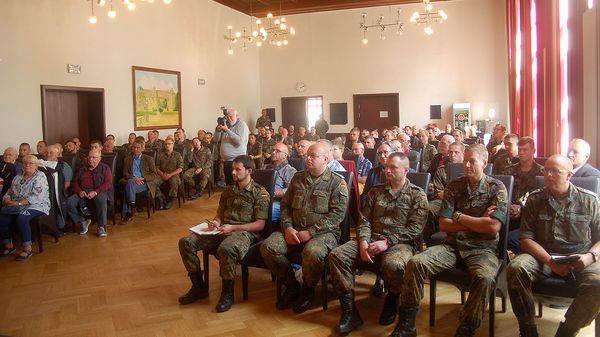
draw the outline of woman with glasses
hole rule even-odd
[[[31,248],[32,240],[31,229],[29,223],[32,219],[42,215],[48,215],[50,210],[49,188],[47,179],[44,173],[38,170],[38,161],[36,157],[32,155],[28,155],[23,158],[23,172],[14,178],[11,187],[2,199],[2,207],[0,210],[0,237],[5,248],[0,252],[0,257],[6,257],[16,251],[12,241],[12,228],[14,223],[21,234],[22,242],[22,252],[16,256],[15,260],[20,261],[25,260],[32,256]]]

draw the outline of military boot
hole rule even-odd
[[[300,293],[300,289],[301,287],[299,282],[294,279],[288,286],[287,284],[282,296],[280,300],[277,301],[276,306],[277,310],[285,310],[291,308],[293,304],[296,300]]]
[[[300,294],[295,302],[294,301],[293,308],[294,312],[298,314],[305,312],[309,307],[312,300],[314,296],[315,290],[313,287],[310,287],[303,285],[302,286]]]
[[[216,306],[216,310],[218,313],[228,311],[231,307],[234,301],[234,280],[222,280],[222,289],[220,297],[219,302]]]
[[[418,307],[400,307],[398,323],[392,333],[389,337],[416,337],[417,335],[416,327],[415,323]]]
[[[455,333],[455,337],[473,337],[475,333],[476,328],[470,325],[466,324],[460,324]]]
[[[337,334],[344,335],[350,332],[363,324],[362,318],[361,318],[357,308],[356,307],[354,299],[354,292],[349,292],[351,293],[341,295],[339,298],[342,311],[339,323],[335,330]]]
[[[193,200],[198,198],[202,196],[202,189],[199,184],[196,184],[195,186],[195,190],[196,192],[192,195],[190,199]]]
[[[572,330],[565,325],[564,322],[560,322],[559,326],[556,332],[555,337],[573,337],[577,335],[579,331],[580,330]]]
[[[202,272],[198,270],[198,272],[189,273],[188,275],[192,283],[192,286],[189,291],[178,299],[179,303],[184,305],[192,303],[199,299],[203,299],[208,297],[208,291],[203,279]]]
[[[399,296],[400,295],[389,292],[386,296],[382,311],[379,317],[379,325],[387,325],[392,324],[395,320],[397,315]]]
[[[538,334],[536,325],[534,324],[519,323],[519,337],[538,337]]]

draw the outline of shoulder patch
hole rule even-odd
[[[421,191],[425,191],[422,188],[412,183],[410,183],[409,186],[411,189]]]
[[[590,195],[596,197],[598,197],[599,196],[595,193],[589,190],[576,186],[578,191],[584,194]]]

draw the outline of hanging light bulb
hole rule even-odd
[[[362,40],[362,43],[366,45],[367,43],[368,45],[368,40],[365,36]]]
[[[267,18],[271,19],[272,17],[273,19],[273,14],[272,13],[268,13],[267,16]]]
[[[428,26],[424,28],[424,32],[428,35],[429,35],[433,34],[434,30],[429,26]]]
[[[172,0],[163,0],[163,3],[166,4],[171,4]]]
[[[227,55],[233,55],[234,53],[233,49],[229,48],[231,49],[228,49],[227,53],[229,54]]]
[[[130,0],[127,4],[127,8],[130,10],[135,10],[136,8],[136,3],[132,0]]]
[[[285,23],[281,23],[280,25],[280,29],[282,30],[286,30],[286,28],[287,28]]]
[[[149,3],[154,3],[154,0],[145,0]]]
[[[283,45],[288,45],[288,40],[284,39],[283,41]]]
[[[278,47],[282,46],[282,42],[281,41],[277,41],[276,44]]]
[[[106,0],[98,0],[98,6],[104,6],[106,4]]]
[[[97,18],[94,13],[94,0],[92,0],[91,3],[91,15],[88,19],[89,23],[92,24],[96,24],[97,22]]]
[[[256,43],[257,48],[258,47],[261,47],[262,45],[262,41],[258,40]]]
[[[112,8],[108,11],[107,15],[109,18],[114,19],[116,16],[116,10],[115,12]]]

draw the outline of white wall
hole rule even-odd
[[[105,88],[106,130],[116,135],[119,145],[133,128],[131,65],[181,71],[183,126],[190,135],[195,134],[198,128],[214,129],[221,104],[237,107],[243,119],[248,120],[260,108],[258,54],[254,48],[242,54],[231,58],[226,53],[228,44],[223,38],[228,23],[238,27],[247,20],[247,16],[209,0],[175,0],[168,6],[158,0],[152,5],[138,1],[138,8],[131,13],[119,1],[115,1],[115,7],[118,11],[117,18],[109,21],[104,8],[97,12],[99,22],[95,25],[89,25],[90,2],[82,0],[1,0],[0,6],[0,148],[15,146],[24,141],[35,144],[42,136],[40,84]],[[79,64],[83,67],[80,76],[66,73],[67,63]],[[197,78],[206,79],[206,86],[198,86]],[[162,135],[173,130],[163,130]]]
[[[329,103],[347,102],[349,110],[348,125],[331,127],[329,132],[346,132],[353,124],[353,94],[399,92],[400,124],[424,126],[429,120],[429,105],[442,104],[443,118],[439,123],[444,124],[450,120],[451,104],[458,102],[471,102],[474,120],[487,118],[490,107],[496,110],[496,119],[503,123],[508,122],[507,56],[504,1],[492,0],[462,0],[434,3],[434,8],[444,9],[450,19],[442,25],[434,24],[435,33],[429,37],[424,34],[422,28],[410,23],[409,18],[413,11],[422,10],[422,5],[402,5],[401,20],[407,24],[402,37],[387,31],[385,41],[379,40],[377,31],[368,31],[369,44],[361,44],[362,32],[359,28],[362,11],[367,13],[368,23],[372,23],[380,14],[384,14],[389,22],[388,7],[371,8],[289,16],[288,23],[296,28],[297,32],[287,47],[260,49],[260,63],[261,103],[263,107],[275,107],[277,111],[277,122],[281,121],[281,97],[292,96],[323,95],[325,116],[329,120]],[[305,82],[307,89],[304,93],[297,93],[293,85],[299,81]]]
[[[598,89],[597,66],[598,55],[597,36],[596,38],[597,27],[596,16],[595,9],[585,11],[583,18],[583,57],[584,69],[583,73],[584,81],[584,128],[583,132],[585,140],[592,144],[592,152],[589,162],[597,168],[598,160],[596,156],[596,146],[593,145],[598,143],[597,117],[598,109],[597,103]]]

